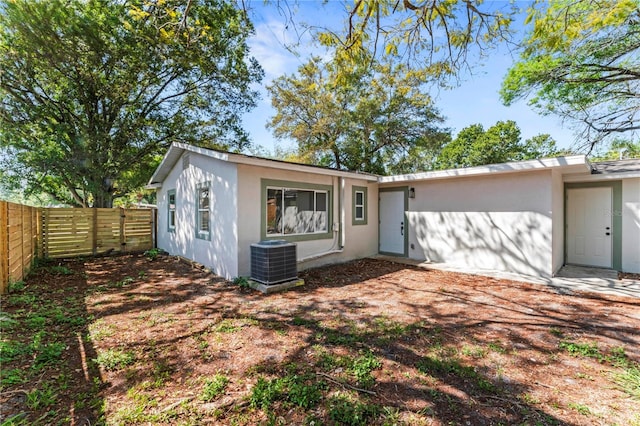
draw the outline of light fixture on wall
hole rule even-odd
[[[413,187],[409,188],[409,198],[415,198],[415,189],[416,188]]]

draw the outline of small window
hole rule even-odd
[[[352,225],[362,225],[367,224],[367,187],[358,187],[354,186],[352,190],[353,199],[352,210]]]
[[[209,183],[198,185],[197,192],[197,203],[196,226],[196,233],[198,238],[210,240],[210,190]]]
[[[168,190],[168,230],[172,232],[175,231],[176,223],[176,194],[175,190]]]

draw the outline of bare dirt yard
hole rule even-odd
[[[139,254],[41,264],[24,283],[13,283],[11,294],[2,298],[0,421],[1,425],[196,424],[247,425],[259,424],[436,425],[640,425],[640,299],[581,293],[561,295],[546,287],[447,272],[426,270],[386,261],[369,259],[302,272],[307,285],[287,292],[266,296],[243,287],[244,281],[225,282],[168,256],[148,257]]]

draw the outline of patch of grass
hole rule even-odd
[[[216,324],[214,330],[214,331],[222,333],[232,333],[236,332],[240,330],[240,326],[236,325],[233,320],[229,319],[225,319]]]
[[[242,288],[251,288],[250,286],[249,279],[245,277],[238,276],[233,279],[233,284],[234,284]]]
[[[614,378],[615,382],[619,385],[621,389],[632,397],[636,399],[640,400],[640,368],[639,364],[634,366],[630,366],[624,369],[623,373],[615,373]]]
[[[486,356],[486,351],[484,348],[477,346],[466,346],[466,345],[461,349],[462,354],[469,357],[478,359],[483,358]]]
[[[590,415],[591,413],[589,407],[583,404],[579,403],[574,403],[570,402],[569,404],[568,402],[568,407],[574,410],[583,415]]]
[[[26,406],[33,410],[37,410],[48,407],[56,403],[57,399],[57,394],[53,386],[47,383],[45,383],[41,388],[33,390],[27,393],[26,398]]]
[[[112,285],[117,288],[122,288],[126,286],[130,285],[135,282],[135,279],[133,277],[127,276],[126,277]]]
[[[24,370],[17,368],[12,369],[0,369],[0,389],[13,385],[24,383],[28,380]]]
[[[146,258],[151,261],[155,260],[159,255],[163,253],[164,252],[160,249],[156,248],[153,248],[148,250],[143,253]]]
[[[71,275],[73,274],[73,270],[63,265],[54,265],[47,268],[48,269],[50,273],[57,275]]]
[[[337,424],[353,426],[357,426],[370,424],[373,419],[377,416],[380,410],[378,406],[363,403],[343,394],[340,394],[332,397],[329,401],[329,407],[328,414],[331,420]]]
[[[590,342],[583,343],[571,342],[566,340],[559,343],[559,348],[562,349],[575,356],[582,356],[596,359],[601,360],[604,358],[597,345],[597,343],[588,343]]]
[[[253,387],[249,400],[252,407],[259,408],[266,411],[270,409],[272,403],[282,398],[285,386],[285,381],[281,378],[277,378],[272,380],[268,380],[262,377],[259,377],[256,383]]]
[[[114,326],[108,323],[102,318],[95,321],[88,326],[90,338],[94,341],[98,341],[102,340],[106,337],[111,337],[115,332]]]
[[[422,373],[431,375],[436,374],[449,374],[472,381],[474,385],[483,390],[492,392],[496,391],[495,385],[490,381],[478,373],[473,367],[462,365],[458,360],[452,359],[446,359],[442,360],[434,357],[425,356],[416,364],[416,368]]]
[[[10,294],[7,298],[7,302],[6,302],[8,306],[19,306],[32,307],[38,298],[33,294]]]
[[[16,281],[10,280],[8,287],[8,292],[11,293],[23,291],[26,286],[25,282],[23,281]]]
[[[364,388],[369,388],[374,384],[375,380],[371,373],[372,371],[381,367],[381,363],[370,350],[353,360],[353,362],[349,369],[356,379],[359,385]]]
[[[62,354],[66,348],[66,344],[62,342],[50,342],[52,343],[34,345],[34,350],[36,353],[36,355],[34,363],[34,367],[38,368],[47,365],[56,364],[61,358]]]
[[[504,354],[507,352],[506,348],[499,342],[491,342],[487,345],[490,350],[497,353]]]
[[[226,388],[230,380],[225,376],[221,374],[217,374],[210,379],[206,379],[203,390],[200,396],[201,401],[209,402],[224,394]]]
[[[311,320],[307,319],[297,316],[295,316],[292,320],[292,324],[296,326],[314,327],[318,325],[316,320]]]
[[[126,367],[135,363],[136,359],[135,354],[130,351],[124,351],[115,349],[111,349],[104,352],[100,353],[94,361],[108,371],[112,371],[122,369]]]
[[[279,401],[289,405],[293,405],[308,409],[315,407],[322,398],[322,390],[326,388],[325,381],[316,381],[316,376],[312,374],[291,374],[287,376],[268,380],[260,376],[252,390],[249,400],[252,407],[261,409],[268,412],[274,402]]]

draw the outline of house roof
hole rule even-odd
[[[629,173],[640,173],[640,158],[637,159],[630,159],[609,161],[605,161],[597,162],[593,163],[594,173],[597,174],[606,174]]]
[[[241,164],[245,164],[263,167],[289,170],[326,175],[348,177],[366,180],[374,182],[378,181],[378,176],[371,174],[360,172],[354,172],[341,170],[325,167],[291,162],[220,151],[216,150],[197,147],[188,144],[180,143],[173,143],[149,181],[148,187],[159,187],[177,162],[181,157],[184,152],[193,152],[208,157],[223,161]]]
[[[382,184],[387,183],[394,183],[411,182],[424,180],[445,179],[476,176],[481,175],[494,175],[511,173],[532,171],[555,168],[561,168],[564,172],[585,173],[589,173],[591,169],[591,165],[584,154],[569,156],[512,162],[471,167],[400,175],[380,177],[378,181]]]

